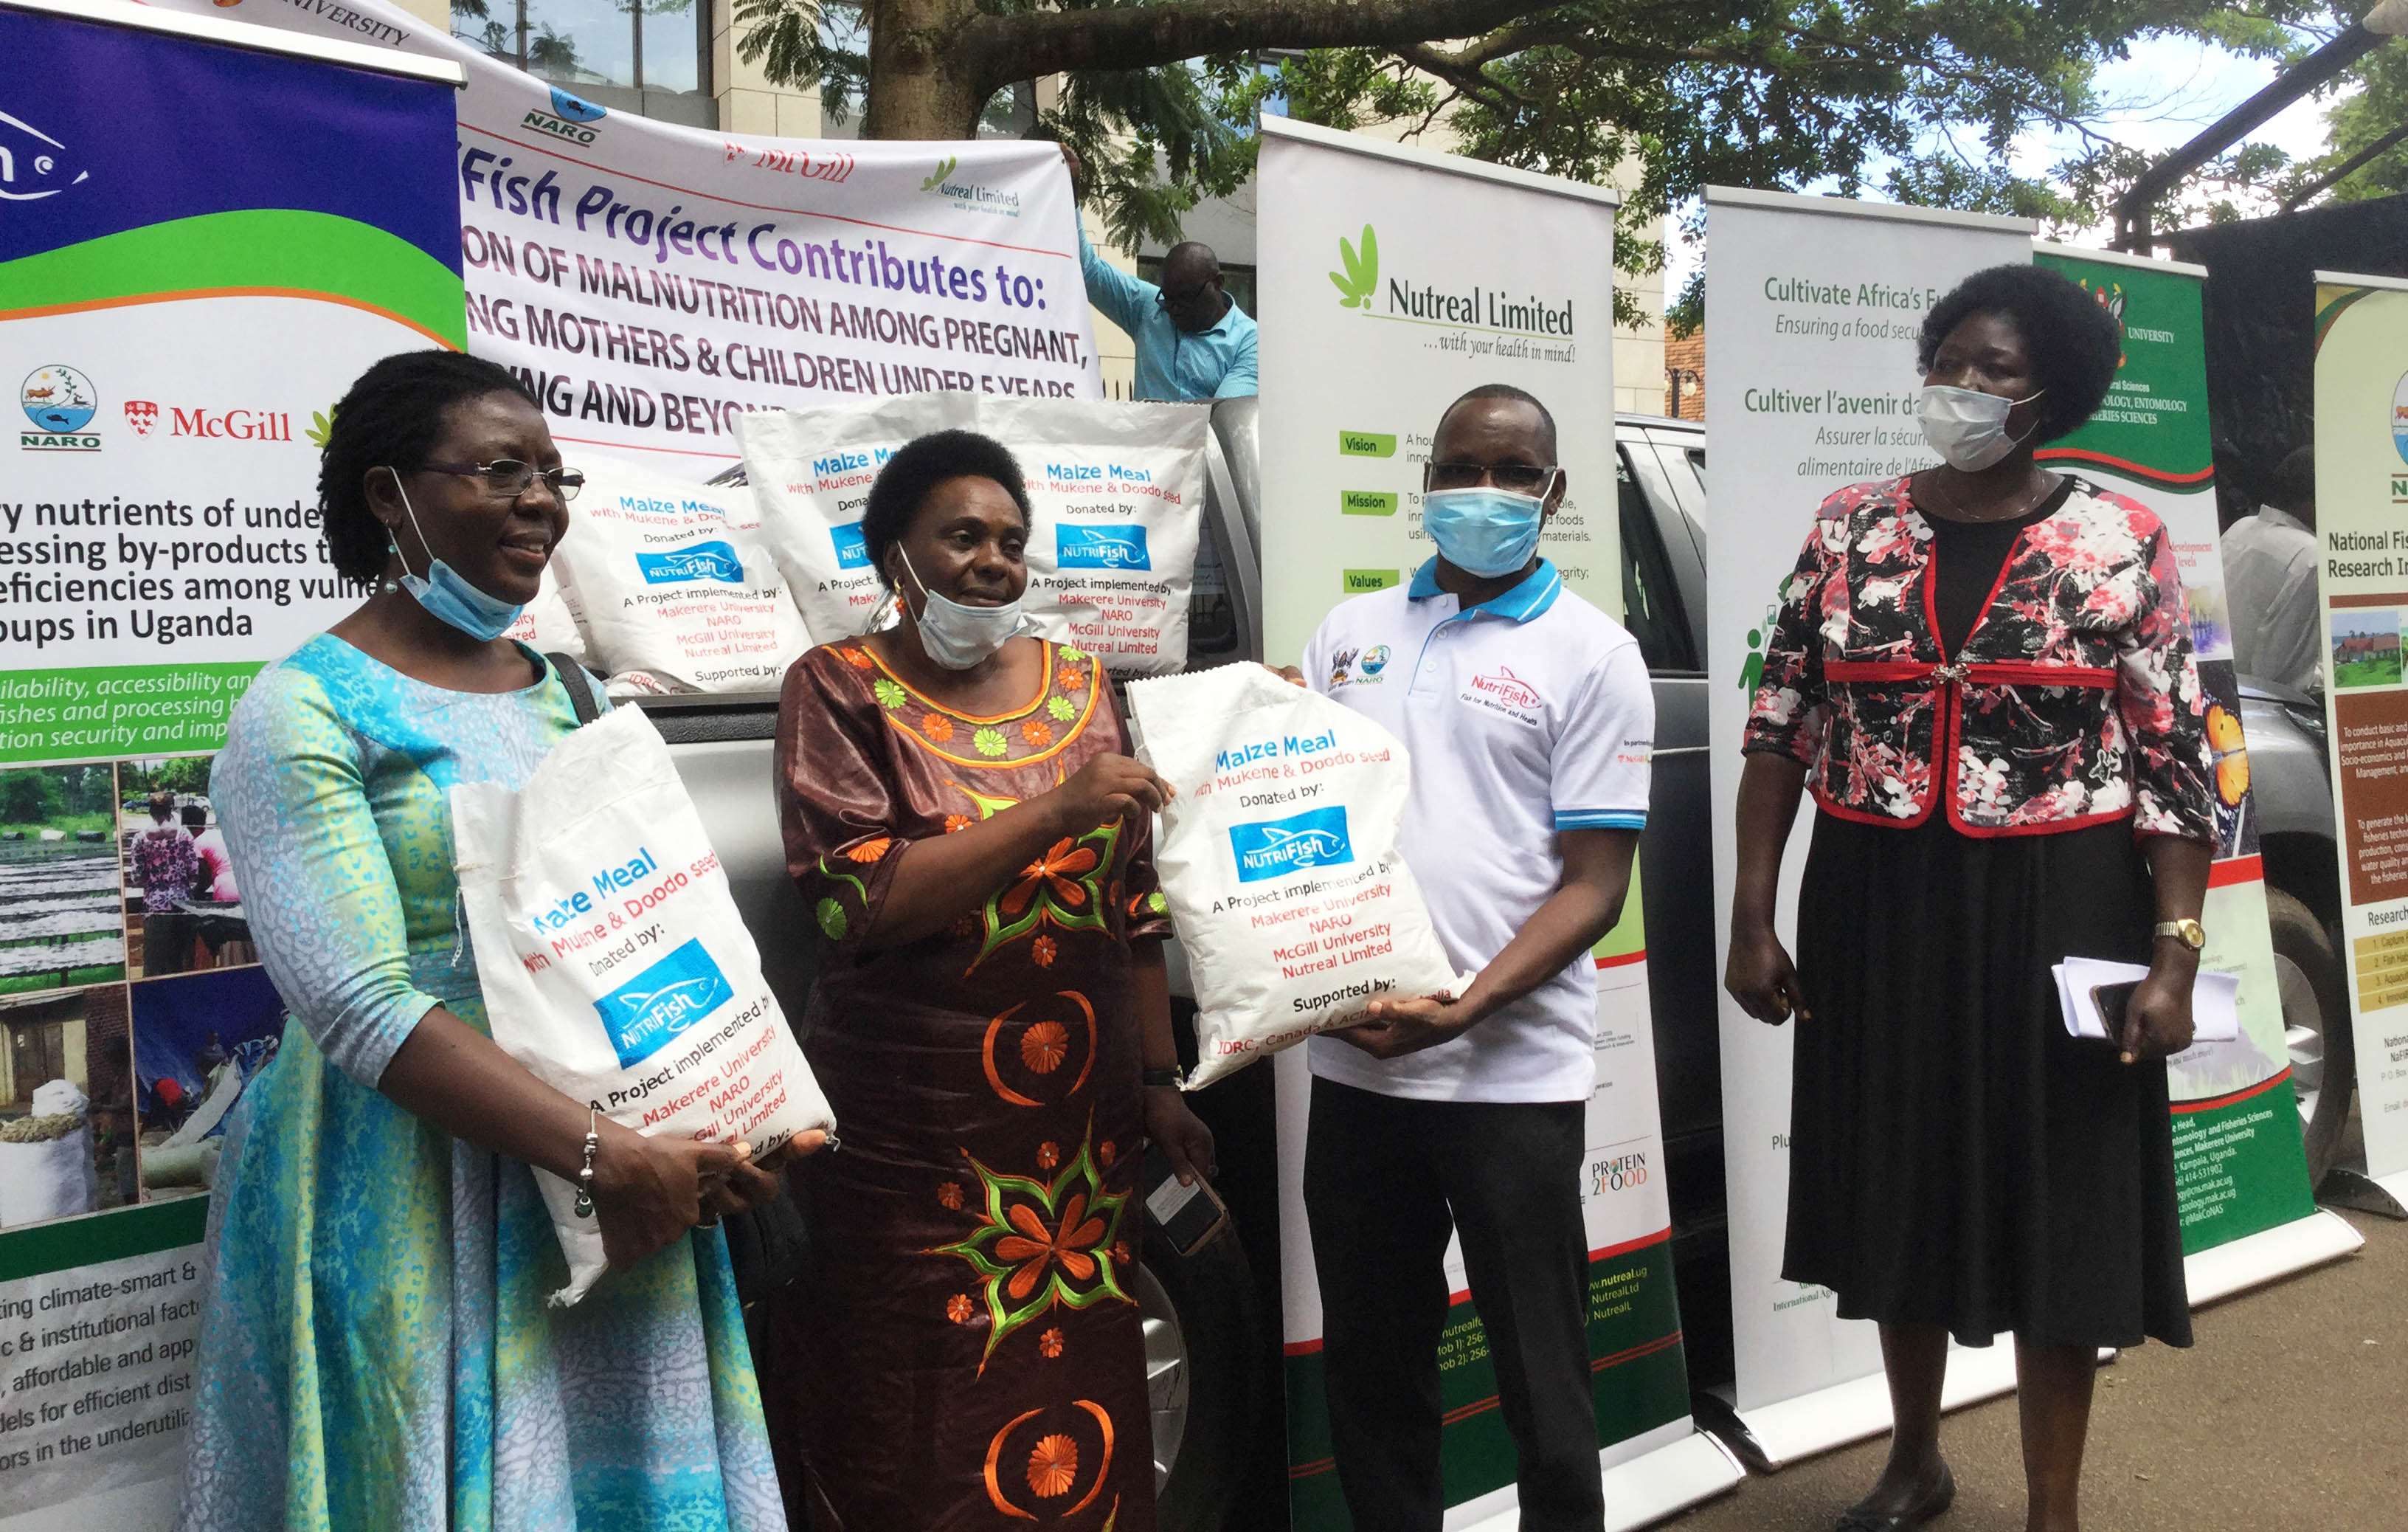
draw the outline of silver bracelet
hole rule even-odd
[[[578,1193],[573,1212],[580,1218],[593,1216],[595,1208],[592,1193],[595,1160],[599,1145],[598,1123],[598,1108],[589,1107],[589,1130],[583,1140],[581,1167],[578,1174]]]

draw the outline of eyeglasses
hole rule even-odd
[[[1208,282],[1194,289],[1178,293],[1158,289],[1155,301],[1163,309],[1194,307],[1209,299],[1215,290],[1215,282]]]
[[[1476,487],[1485,479],[1497,487],[1515,494],[1541,495],[1551,484],[1559,469],[1516,464],[1491,465],[1462,462],[1430,463],[1426,470],[1426,488],[1431,490],[1454,490]]]
[[[480,464],[428,462],[420,465],[423,469],[480,479],[489,496],[504,499],[514,499],[524,494],[538,477],[563,503],[575,499],[584,484],[582,472],[564,466],[540,471],[523,461],[504,458]]]

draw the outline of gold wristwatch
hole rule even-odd
[[[2153,937],[2174,937],[2196,953],[2202,949],[2206,939],[2204,928],[2198,919],[2186,918],[2181,919],[2160,922],[2153,928]]]

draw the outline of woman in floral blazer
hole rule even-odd
[[[2204,695],[2168,530],[2144,505],[2036,466],[2034,446],[2074,430],[2097,410],[2120,362],[2116,324],[2073,282],[2028,265],[1978,272],[1932,309],[1920,336],[1925,433],[1945,462],[1904,478],[1856,484],[1827,499],[1788,580],[1752,707],[1738,815],[1739,866],[1727,986],[1752,1016],[1778,1025],[1797,1014],[1785,1278],[1832,1289],[1842,1316],[1879,1321],[1897,1426],[1883,1479],[1838,1521],[1842,1532],[1897,1532],[1936,1518],[1954,1495],[1936,1436],[1946,1345],[2014,1333],[2022,1384],[2030,1528],[2071,1532],[2097,1347],[2189,1342],[2163,1059],[2186,1046],[2214,820]],[[2071,954],[2148,964],[2112,1045],[2067,1035],[2050,967]],[[1796,966],[1772,926],[1780,862],[1802,791],[1818,808],[1801,890]]]

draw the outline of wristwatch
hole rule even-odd
[[[2196,953],[2203,948],[2206,937],[2205,930],[2198,919],[2186,918],[2181,919],[2160,922],[2153,928],[2153,937],[2174,937]]]
[[[1147,1067],[1142,1071],[1141,1083],[1145,1088],[1178,1088],[1181,1083],[1181,1072],[1175,1067]]]

